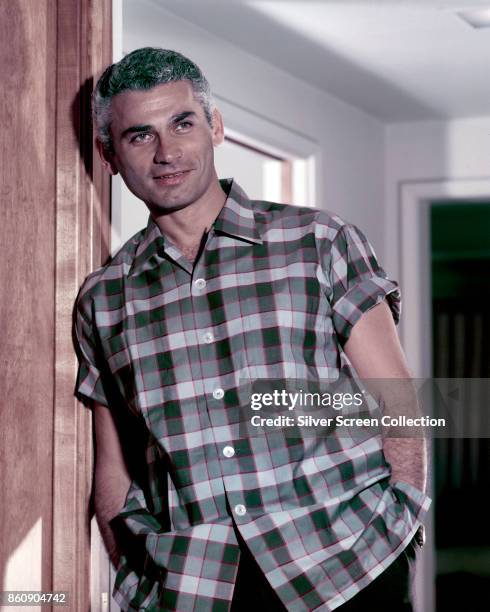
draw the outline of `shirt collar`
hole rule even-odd
[[[262,240],[256,222],[252,203],[240,186],[232,179],[221,179],[220,183],[227,196],[225,203],[213,225],[215,232],[239,238],[251,242],[261,244]],[[130,276],[151,268],[161,259],[164,251],[169,248],[168,242],[151,216],[150,215],[147,226],[137,247],[134,259],[129,272]]]
[[[215,221],[214,226],[215,231],[243,239],[252,242],[262,244],[262,239],[257,227],[253,208],[250,200],[240,186],[232,179],[224,179],[219,182],[227,195],[226,202]]]

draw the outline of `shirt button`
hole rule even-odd
[[[195,287],[200,290],[201,289],[202,289],[206,286],[206,282],[205,279],[201,278],[198,278],[194,283]]]
[[[214,340],[214,335],[212,332],[208,332],[204,334],[203,339],[205,343],[209,344],[213,342]]]
[[[215,389],[214,389],[212,394],[213,394],[214,399],[216,399],[218,400],[223,398],[224,396],[224,390],[221,388],[217,388]]]
[[[225,446],[223,449],[223,455],[228,458],[230,458],[234,456],[235,454],[235,449],[231,446]]]
[[[246,507],[242,504],[237,504],[234,509],[236,514],[239,516],[244,516],[246,513]]]

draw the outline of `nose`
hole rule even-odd
[[[159,164],[171,164],[173,163],[182,157],[182,151],[180,147],[179,143],[172,139],[167,139],[159,138],[154,157],[154,163]]]

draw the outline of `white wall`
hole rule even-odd
[[[382,222],[383,209],[384,131],[381,123],[365,113],[318,90],[254,56],[177,17],[155,5],[149,0],[123,0],[123,49],[125,53],[142,46],[159,46],[180,51],[198,63],[206,75],[217,98],[238,106],[296,133],[316,144],[319,152],[319,166],[316,173],[317,206],[332,210],[361,227],[371,240],[380,258],[384,260],[384,243]]]

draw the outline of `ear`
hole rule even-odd
[[[103,165],[104,169],[112,175],[118,174],[118,170],[114,162],[113,154],[105,147],[101,141],[97,137],[96,142],[97,149]]]
[[[212,115],[212,141],[214,146],[218,146],[223,142],[224,138],[224,128],[223,119],[221,114],[218,109],[214,108]]]

